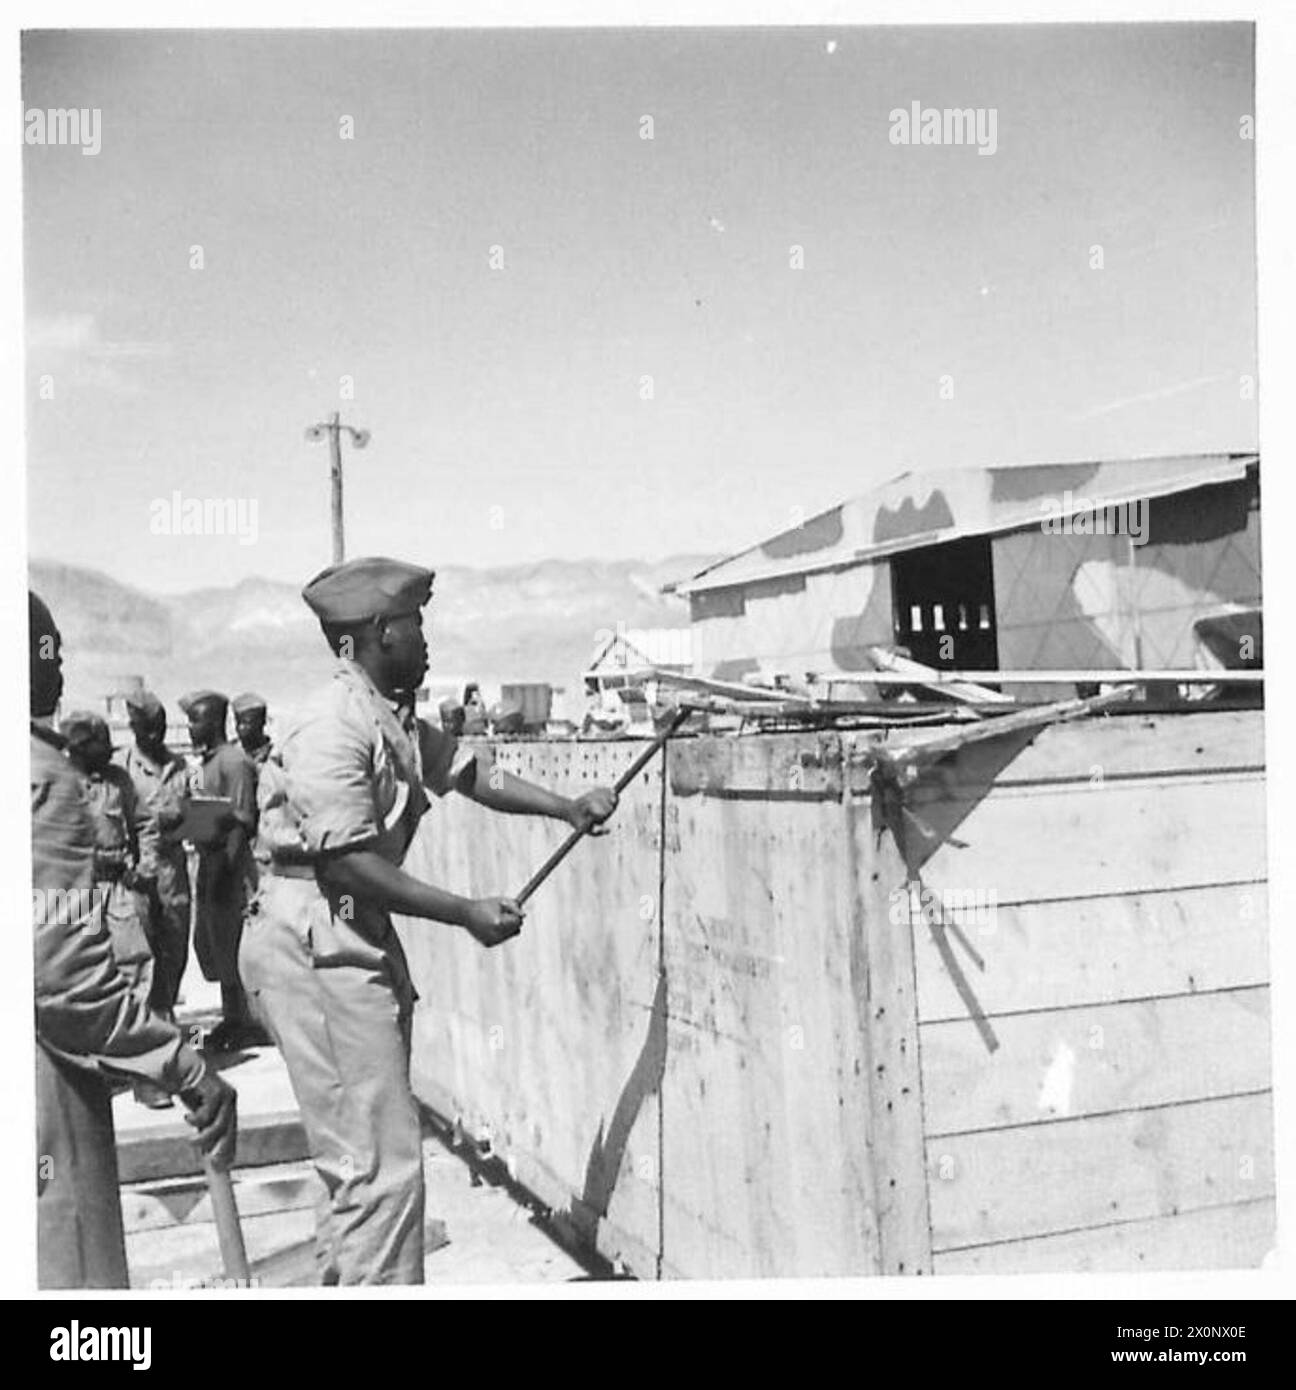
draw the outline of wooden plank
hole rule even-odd
[[[978,969],[956,942],[954,947],[983,1010],[989,1015],[1263,984],[1269,979],[1266,884],[1254,883],[1166,892],[1124,895],[1021,905],[1000,905],[982,921],[963,928],[984,965]],[[916,944],[919,1017],[924,1022],[965,1018],[968,1013],[929,931],[920,931]]]
[[[493,1139],[496,1152],[556,1170],[566,1176],[572,1196],[566,1208],[574,1230],[608,1258],[628,1258],[639,1277],[655,1277],[655,1254],[660,1248],[659,1192],[660,1064],[664,1051],[664,999],[658,990],[661,762],[653,762],[624,793],[611,833],[586,844],[556,872],[528,907],[530,956],[518,951],[509,961],[506,1009],[522,1041],[517,1057],[507,1045],[494,1048],[495,1069],[514,1079],[518,1088]],[[566,790],[614,782],[643,748],[638,740],[524,749],[528,779]],[[542,861],[566,827],[525,819],[534,849],[526,853],[532,865]],[[493,837],[493,878],[503,883],[517,859],[508,840]],[[637,1257],[653,1251],[653,1264]]]
[[[636,673],[636,680],[655,680],[668,687],[702,695],[715,695],[726,699],[781,704],[810,705],[812,701],[809,696],[754,683],[748,684],[682,674],[649,666]]]
[[[908,683],[916,685],[938,686],[953,699],[963,702],[978,704],[1012,704],[1012,698],[981,683],[981,676],[960,674],[955,678],[953,673],[942,671],[904,657],[888,648],[872,645],[867,653],[878,669],[868,680],[875,685],[900,684],[904,677],[912,678]]]
[[[1000,788],[1022,782],[1061,781],[1096,787],[1112,779],[1168,774],[1192,777],[1203,772],[1261,769],[1265,766],[1263,710],[1220,710],[1207,713],[1182,713],[1149,716],[1132,714],[1047,727],[994,778]],[[945,794],[969,794],[986,783],[969,759],[955,758],[946,767]],[[924,741],[939,734],[940,730],[911,733],[896,729],[888,734],[887,745]]]
[[[507,1008],[521,1035],[521,1055],[505,1060],[499,1048],[494,1056],[519,1086],[515,1104],[506,1112],[494,1147],[503,1155],[535,1160],[566,1175],[572,1194],[567,1210],[576,1229],[609,1258],[659,1249],[659,1087],[642,1063],[664,1049],[664,1002],[658,999],[661,766],[656,762],[624,794],[613,833],[589,843],[560,869],[530,905],[532,963],[520,951],[511,962]],[[572,775],[536,767],[531,778],[549,785],[611,784],[640,749],[623,743],[571,753]],[[495,876],[503,882],[511,863],[503,840],[496,842]],[[531,832],[550,844],[563,828],[532,821]],[[633,1264],[642,1278],[655,1276],[655,1261]]]
[[[669,1058],[664,1104],[663,1271],[703,1278],[867,1274],[878,1268],[864,990],[858,987],[860,960],[849,881],[851,853],[842,803],[819,796],[814,779],[841,763],[835,735],[793,734],[742,740],[681,741],[670,748],[664,931],[669,983]]]
[[[1146,1107],[1265,1089],[1270,1084],[1268,988],[1257,988],[1025,1014],[994,1020],[1000,1048],[990,1055],[971,1020],[921,1026],[922,1090],[928,1135],[1037,1123],[1059,1118]]]
[[[924,1141],[923,1086],[920,1059],[913,926],[894,912],[888,887],[905,874],[901,853],[883,818],[882,805],[846,799],[845,809],[851,852],[850,881],[853,888],[856,931],[852,939],[852,989],[865,1002],[870,1100],[869,1142],[873,1153],[874,1202],[879,1242],[879,1271],[884,1274],[930,1274],[932,1263]],[[842,743],[849,763],[857,740],[846,734]]]
[[[181,1117],[172,1122],[133,1133],[123,1133],[118,1146],[119,1183],[124,1184],[201,1174],[202,1164],[193,1143],[193,1129]],[[235,1167],[243,1168],[297,1161],[310,1157],[307,1139],[297,1111],[255,1115],[239,1126]]]
[[[696,796],[755,800],[763,803],[778,800],[840,800],[842,791],[842,744],[837,733],[809,733],[755,737],[709,737],[677,740],[666,768],[673,815]]]
[[[210,1193],[204,1176],[197,1175],[125,1185],[120,1193],[124,1229],[127,1234],[182,1224],[212,1223],[213,1217]],[[324,1193],[323,1185],[313,1167],[300,1163],[234,1170],[231,1177],[240,1218],[315,1207]]]
[[[1095,895],[1254,881],[1266,877],[1264,781],[1260,775],[1230,774],[1197,778],[1104,783],[1100,792],[1078,796],[1068,787],[1022,786],[997,790],[975,805],[946,802],[945,813],[952,824],[921,872],[924,884],[936,891],[994,893],[998,904],[1047,901]],[[928,808],[917,808],[918,816],[934,820]]]
[[[946,1252],[935,1257],[936,1274],[1025,1274],[1059,1272],[1094,1273],[1164,1270],[1258,1268],[1276,1241],[1276,1207],[1273,1199],[1261,1199],[1170,1216],[1090,1228],[1086,1230]]]
[[[552,1173],[541,1194],[595,1248],[617,1259],[632,1251],[637,1275],[654,1278],[659,1247],[659,1075],[665,1028],[664,996],[658,992],[661,765],[656,761],[624,793],[610,833],[580,846],[531,899],[522,936],[498,949],[486,952],[462,932],[430,923],[398,922],[419,992],[411,1073],[416,1093],[534,1180]],[[435,804],[406,863],[414,874],[472,896],[512,892],[563,838],[565,826],[532,818],[497,816],[459,797]],[[542,784],[565,790],[614,781],[644,745],[630,740],[503,744],[499,765]]]
[[[1073,722],[1091,723],[1096,715],[1130,703],[1135,693],[1133,686],[1124,686],[1099,694],[1019,707],[1010,712],[990,717],[982,710],[974,724],[930,732],[924,737],[901,743],[887,750],[895,772],[899,774],[907,787],[917,777],[950,760],[995,751],[1015,744],[1012,756],[1040,735],[1042,730]]]
[[[1274,1190],[1271,1097],[1266,1093],[935,1139],[927,1143],[934,1252],[1065,1231],[1122,1220],[1142,1219],[1271,1196]]]

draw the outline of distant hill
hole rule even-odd
[[[81,706],[102,708],[103,697],[127,676],[140,675],[172,709],[183,691],[208,685],[232,693],[251,688],[263,694],[272,707],[291,708],[306,690],[325,676],[331,659],[297,586],[259,578],[175,596],[150,595],[91,569],[34,559],[29,568],[31,587],[49,603],[65,639],[65,709]],[[685,554],[659,562],[554,560],[496,569],[439,568],[428,627],[432,666],[427,683],[434,692],[456,688],[468,679],[480,681],[490,699],[502,682],[539,679],[572,689],[592,655],[599,632],[627,628],[688,626],[687,603],[659,593],[662,585],[695,572],[717,557]]]

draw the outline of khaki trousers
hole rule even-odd
[[[187,963],[190,935],[191,897],[188,867],[183,847],[167,847],[158,855],[156,889],[151,901],[150,938],[154,962],[153,982],[150,1005],[167,1017],[172,1016]]]
[[[327,1192],[317,1214],[317,1254],[322,1282],[331,1284],[422,1284],[424,1192],[420,1117],[408,1082],[413,995],[397,938],[376,945],[333,912],[314,880],[265,876],[253,904],[243,934],[239,965],[254,1013],[271,1034],[286,1064],[316,1168]]]

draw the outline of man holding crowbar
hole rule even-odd
[[[322,1283],[423,1283],[424,1197],[420,1116],[408,1079],[414,990],[392,913],[464,927],[482,947],[494,947],[519,933],[523,917],[520,903],[505,897],[469,899],[413,877],[401,865],[432,795],[456,791],[493,810],[561,819],[583,834],[606,821],[618,803],[614,790],[597,787],[571,799],[492,767],[488,750],[461,749],[455,737],[414,717],[414,699],[429,666],[421,612],[431,599],[432,571],[386,558],[364,558],[327,568],[302,591],[338,661],[331,679],[303,708],[263,767],[258,792],[260,885],[242,939],[240,970],[254,1008],[271,1032],[289,1071],[313,1158],[328,1195],[318,1211],[317,1255]]]

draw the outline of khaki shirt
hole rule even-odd
[[[94,827],[97,859],[96,876],[102,879],[118,877],[124,869],[138,867],[139,851],[140,809],[132,780],[121,766],[112,763],[101,771],[78,773]]]
[[[459,748],[456,738],[395,710],[356,663],[344,659],[284,734],[262,774],[259,792],[260,827],[258,857],[284,863],[310,863],[339,850],[366,847],[399,866],[429,803],[425,788],[440,797],[453,788],[479,754]],[[310,882],[293,891],[309,890],[314,904],[308,925],[314,959],[373,964],[373,948],[388,949],[396,940],[388,912],[368,902],[345,903]]]
[[[116,762],[130,775],[137,802],[140,869],[144,874],[155,875],[158,859],[164,855],[172,859],[183,859],[183,847],[176,833],[183,817],[184,805],[193,785],[194,775],[179,754],[167,750],[162,763],[155,763],[133,743],[117,755]]]

